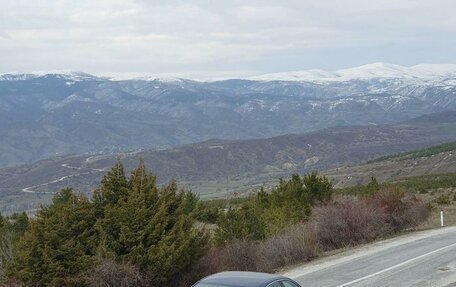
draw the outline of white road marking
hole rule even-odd
[[[337,286],[338,287],[343,287],[351,285],[359,282],[376,276],[389,271],[405,265],[423,258],[428,256],[439,252],[456,246],[456,242],[452,244],[435,250],[416,257],[395,265],[382,270],[363,277],[357,279]]]

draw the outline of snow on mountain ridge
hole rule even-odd
[[[57,70],[55,71],[36,71],[28,73],[14,72],[5,73],[0,75],[0,81],[14,81],[29,80],[38,78],[55,77],[74,82],[86,80],[97,80],[120,81],[128,80],[149,81],[156,81],[164,83],[173,83],[186,81],[187,80],[179,77],[165,76],[160,77],[147,75],[143,76],[125,77],[116,78],[118,77],[112,77],[96,76],[88,73],[76,71]]]
[[[378,78],[398,78],[411,75],[407,68],[398,65],[383,63],[375,63],[347,69],[342,69],[335,72],[336,75],[342,78],[351,79]]]
[[[379,62],[361,66],[333,71],[327,71],[319,69],[273,73],[243,78],[224,78],[227,79],[244,79],[258,81],[284,81],[307,82],[323,83],[336,82],[344,82],[354,80],[387,79],[396,79],[414,81],[429,81],[444,80],[450,77],[456,78],[456,64],[421,64],[409,67],[386,63]],[[20,73],[16,72],[0,74],[0,81],[28,80],[36,78],[52,76],[75,82],[85,80],[97,80],[120,81],[127,80],[156,81],[164,83],[173,83],[189,81],[204,82],[213,82],[210,80],[205,81],[197,80],[188,80],[180,77],[166,76],[155,76],[145,75],[116,78],[117,77],[101,77],[82,72],[68,71],[39,71],[27,73]]]
[[[28,73],[14,72],[0,74],[0,81],[13,81],[28,80],[38,78],[43,78],[52,76],[55,77],[71,81],[93,80],[104,79],[84,72],[76,71],[64,71],[57,70],[55,71],[36,71]]]
[[[420,64],[411,67],[414,71],[424,73],[431,73],[435,75],[456,75],[456,65],[454,64],[437,64],[439,65],[433,64]]]
[[[132,79],[131,80],[151,81],[156,81],[164,83],[182,82],[186,79],[175,77],[168,76],[170,77],[164,76],[159,77],[155,76],[140,76]]]
[[[267,74],[258,76],[250,77],[247,79],[262,81],[271,81],[275,80],[284,81],[333,82],[341,82],[359,79],[363,80],[370,79],[392,79],[417,80],[434,80],[444,78],[450,76],[456,76],[456,65],[448,64],[422,64],[409,67],[385,63],[373,63],[357,67],[339,70],[332,72],[321,70],[315,70],[299,71]]]
[[[0,74],[0,81],[12,81],[17,80],[15,81],[24,80],[28,80],[36,77],[35,75],[28,73],[6,73],[4,74]]]

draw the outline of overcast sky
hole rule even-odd
[[[409,66],[420,63],[456,63],[456,0],[450,0],[292,0],[268,1],[188,0],[184,1],[122,0],[0,0],[0,73],[15,71],[58,70],[77,70],[101,75],[172,74],[197,78],[252,75],[264,73],[318,68],[332,70],[376,62],[386,62]]]

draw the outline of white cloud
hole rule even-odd
[[[354,0],[291,0],[285,1],[259,0],[255,1],[227,0],[189,0],[81,0],[77,1],[27,0],[0,0],[0,72],[15,70],[72,69],[96,73],[180,73],[195,74],[206,73],[216,75],[232,72],[260,71],[269,72],[310,68],[327,68],[332,69],[357,65],[367,62],[382,61],[408,65],[424,62],[456,62],[453,48],[456,41],[453,36],[456,31],[456,2],[451,0],[392,0],[376,1]]]

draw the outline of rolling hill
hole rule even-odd
[[[391,155],[373,160],[363,164],[359,164],[340,167],[323,172],[332,180],[336,187],[348,187],[367,184],[373,175],[381,183],[401,180],[407,178],[435,175],[456,174],[456,141],[445,144],[398,154]]]

